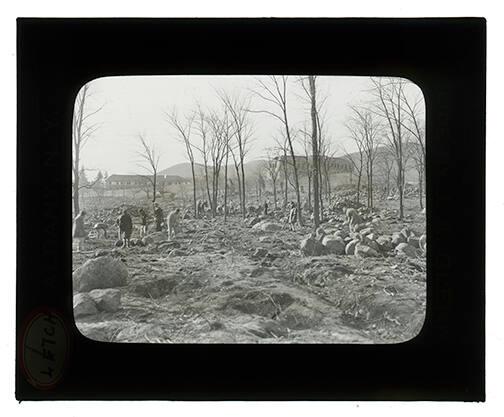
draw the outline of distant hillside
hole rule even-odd
[[[174,175],[179,176],[185,178],[192,178],[191,165],[188,161],[183,163],[180,163],[165,169],[159,172],[159,175]],[[204,175],[204,166],[199,164],[195,164],[195,172],[197,176]]]
[[[174,165],[159,172],[159,175],[174,175],[186,178],[192,178],[191,167],[190,162],[185,162]],[[245,162],[244,168],[246,177],[255,175],[263,168],[267,161],[261,160],[254,160],[249,162]],[[195,170],[196,176],[204,176],[204,165],[196,163],[195,166]],[[229,164],[228,167],[230,178],[235,177],[235,168],[233,164]],[[211,170],[209,167],[209,174],[211,174]],[[223,173],[224,168],[222,168]]]
[[[414,183],[418,181],[418,174],[414,166],[414,161],[410,158],[408,158],[406,166],[405,177],[406,182],[410,182]],[[375,165],[378,169],[375,169],[376,176],[380,165],[387,154],[390,154],[390,150],[385,146],[379,146],[377,149],[376,156]],[[414,151],[414,148],[418,148],[419,146],[417,143],[409,143],[405,144],[403,150],[404,154]],[[349,157],[357,161],[359,157],[358,152],[354,152],[347,155],[340,155],[340,157],[345,158]]]

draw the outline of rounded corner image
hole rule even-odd
[[[384,345],[416,343],[424,331],[427,304],[426,159],[426,106],[421,86],[408,78],[389,76],[235,75],[105,76],[88,81],[77,93],[72,119],[72,256],[73,308],[75,324],[81,335],[94,341],[113,343],[203,344],[341,344]]]

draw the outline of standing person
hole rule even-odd
[[[84,218],[86,214],[86,213],[83,209],[76,217],[74,220],[73,231],[73,238],[77,240],[78,246],[78,250],[76,251],[80,252],[83,248],[84,238],[85,240],[86,235],[84,225]]]
[[[290,230],[294,231],[295,229],[295,225],[297,221],[297,209],[296,204],[297,203],[291,202],[290,206],[291,208],[289,214],[288,221],[290,228]]]
[[[129,247],[133,226],[132,219],[129,214],[127,209],[125,209],[119,219],[119,230],[123,243],[122,247]]]
[[[268,215],[268,203],[266,200],[264,203],[264,215]]]
[[[142,207],[139,211],[141,227],[140,233],[142,238],[143,237],[147,234],[147,214],[143,208]]]
[[[164,222],[164,215],[163,211],[156,202],[155,204],[154,202],[154,206],[155,226],[155,230],[158,231],[162,231],[162,227]]]
[[[200,200],[198,200],[197,205],[197,218],[201,218],[202,216],[202,201]]]

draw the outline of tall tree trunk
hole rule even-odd
[[[277,180],[273,181],[273,190],[274,204],[274,208],[276,211],[277,207],[277,194],[276,185],[276,181]]]
[[[311,182],[311,174],[308,174],[308,206],[310,211],[312,208],[312,203],[311,198],[312,200],[312,196],[311,187],[312,189]]]
[[[238,166],[235,161],[235,163],[234,164],[237,177],[238,188],[238,192],[240,208],[243,215],[244,211],[245,213],[245,209],[243,205],[241,188],[241,184],[240,171]]]
[[[316,102],[315,80],[313,76],[309,76],[309,81],[311,101],[312,138],[313,168],[313,181],[314,203],[313,211],[314,225],[314,229],[319,228],[320,218],[320,206],[321,200],[319,195],[320,191],[319,183],[320,177],[319,161],[318,136],[318,132]]]
[[[241,172],[242,188],[241,186],[242,198],[242,208],[243,206],[242,215],[243,219],[245,219],[246,215],[246,209],[245,211],[246,203],[246,198],[245,194],[246,194],[245,180],[244,163],[244,159],[242,155],[240,155]]]
[[[157,192],[156,193],[157,177],[157,172],[154,171],[153,180],[153,204],[156,200]]]
[[[228,162],[229,150],[228,148],[226,152],[225,167],[225,173],[224,178],[225,176],[224,193],[224,223],[226,223],[227,219],[227,207],[228,187]]]
[[[208,167],[207,161],[205,159],[204,163],[205,175],[206,188],[208,200],[209,204],[211,204],[211,199],[209,182]]]
[[[287,205],[288,201],[288,177],[287,158],[287,153],[284,147],[284,158],[283,162],[284,174],[284,195],[285,193],[283,206],[284,210]]]
[[[360,202],[360,192],[361,186],[362,172],[362,168],[358,173],[357,190],[357,195],[356,197],[358,205]]]
[[[194,163],[195,162],[191,161],[191,171],[192,175],[193,193],[193,202],[194,216],[196,219],[197,215],[197,208],[196,185],[196,179],[195,174]]]
[[[420,208],[423,209],[423,171],[422,167],[420,167],[419,172],[419,196]]]
[[[80,151],[76,150],[75,155],[75,159],[73,168],[74,174],[73,195],[74,217],[78,215],[80,211],[79,196],[79,188],[80,184],[79,177],[79,152]]]
[[[399,195],[399,216],[400,220],[403,220],[404,213],[403,202],[403,182],[404,182],[402,177],[403,175],[403,171],[402,162],[400,158],[398,161],[398,179],[397,183]]]
[[[301,201],[300,194],[299,180],[297,166],[292,142],[290,134],[289,127],[287,120],[287,114],[284,108],[283,114],[284,112],[284,117],[286,133],[289,145],[291,157],[292,158],[295,184],[295,190],[296,194],[297,206],[298,222],[300,226],[303,226],[302,213]]]

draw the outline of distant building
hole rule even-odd
[[[323,177],[327,174],[329,178],[330,186],[333,187],[339,185],[351,184],[353,181],[353,167],[350,161],[344,158],[338,157],[320,157],[320,167]],[[295,158],[301,192],[307,192],[308,188],[308,172],[313,165],[313,157],[296,155]],[[280,175],[281,176],[285,169],[284,156],[280,156],[275,158],[277,161],[277,169]],[[292,157],[288,155],[286,159],[286,164],[289,175],[293,175],[293,164]]]
[[[150,198],[152,191],[152,184],[153,176],[143,175],[130,175],[112,174],[105,179],[102,194],[105,196],[119,196],[140,197],[145,196]],[[160,195],[166,193],[179,193],[181,189],[186,187],[191,184],[191,180],[183,177],[172,175],[158,175],[156,178],[156,194]]]
[[[152,185],[153,176],[139,175],[127,175],[113,174],[106,178],[105,182],[107,189],[124,189],[139,188]],[[161,187],[165,186],[185,184],[189,181],[188,179],[173,175],[157,175],[157,184]]]

